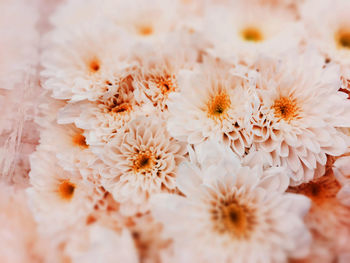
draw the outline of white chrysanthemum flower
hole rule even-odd
[[[47,42],[42,57],[41,62],[44,68],[40,73],[45,80],[43,84],[44,88],[52,91],[54,98],[74,101],[89,100],[95,100],[102,95],[108,90],[108,80],[116,74],[120,75],[124,74],[126,69],[132,67],[127,60],[128,52],[122,36],[109,24],[95,23],[97,24],[84,24],[77,28],[62,30],[54,30],[47,35]]]
[[[244,77],[234,76],[229,73],[229,67],[214,63],[205,63],[199,70],[191,71],[182,71],[179,75],[179,81],[180,92],[169,94],[168,107],[170,115],[168,122],[168,129],[171,135],[180,140],[192,144],[197,144],[208,139],[213,139],[224,142],[229,145],[237,154],[241,156],[245,153],[245,149],[250,146],[250,138],[248,128],[245,117],[250,115],[254,99],[248,86],[250,82]]]
[[[91,197],[93,189],[88,182],[83,180],[80,174],[64,171],[57,163],[57,158],[48,152],[38,151],[30,156],[31,163],[30,182],[32,186],[27,190],[29,195],[31,204],[36,218],[40,225],[40,229],[46,233],[50,234],[59,233],[63,230],[85,220],[85,218],[91,209],[94,203]]]
[[[105,228],[99,225],[93,224],[84,231],[87,232],[76,236],[74,241],[69,243],[66,250],[68,256],[71,260],[72,263],[77,263],[81,262],[88,263],[98,262],[113,263],[120,262],[135,263],[139,262],[138,258],[138,254],[130,232],[126,229],[124,229],[119,233],[107,228]]]
[[[148,109],[137,103],[134,96],[133,77],[129,75],[127,76],[123,76],[108,80],[106,86],[107,92],[96,100],[92,102],[88,101],[84,101],[76,103],[71,103],[61,110],[58,117],[58,122],[62,124],[67,123],[74,123],[78,127],[85,130],[86,141],[88,145],[97,146],[105,144],[129,122],[138,116],[148,114],[153,109]]]
[[[146,2],[142,0],[128,1],[119,0],[117,1],[113,1],[110,10],[106,10],[107,14],[116,25],[127,34],[129,41],[140,43],[152,43],[166,41],[169,34],[175,32],[179,33],[186,23],[186,20],[177,13],[173,11],[177,9],[176,1],[166,0],[151,0]]]
[[[342,65],[350,66],[350,19],[349,14],[350,6],[350,2],[345,0],[325,0],[323,1],[312,0],[306,1],[302,9],[302,18],[306,28],[308,31],[308,38],[305,40],[316,46],[325,55],[327,59],[334,60]]]
[[[84,169],[90,166],[96,159],[95,155],[91,151],[84,135],[84,130],[80,129],[76,127],[72,124],[66,125],[58,125],[53,123],[47,126],[40,131],[40,149],[46,151],[51,152],[55,154],[61,166],[66,170],[73,171],[80,168]]]
[[[344,153],[348,147],[345,135],[336,128],[341,127],[350,127],[350,101],[346,99],[347,95],[338,91],[340,86],[339,69],[335,64],[324,67],[323,58],[314,52],[308,52],[298,57],[293,54],[286,56],[280,61],[275,61],[268,59],[261,59],[257,66],[260,73],[257,84],[257,92],[260,98],[261,104],[252,117],[253,144],[258,149],[270,154],[272,165],[286,167],[292,172],[291,177],[293,185],[309,181],[315,177],[323,175],[325,165],[327,160],[326,155],[338,156]]]
[[[229,59],[236,58],[249,64],[254,62],[255,57],[261,53],[271,55],[277,55],[289,49],[298,45],[303,34],[300,26],[296,21],[296,16],[294,12],[289,9],[262,5],[252,1],[239,0],[228,3],[222,6],[214,7],[210,6],[205,17],[203,32],[209,41],[214,45],[211,51],[214,55]]]
[[[134,82],[135,90],[135,99],[141,103],[150,103],[157,108],[157,112],[167,112],[167,103],[169,94],[179,91],[180,87],[178,85],[178,75],[180,70],[185,69],[191,69],[194,67],[197,57],[197,52],[191,46],[179,47],[184,44],[181,40],[177,39],[169,45],[159,47],[160,51],[154,47],[148,52],[143,52],[138,58],[142,67],[139,74],[136,74]]]
[[[140,117],[127,124],[124,131],[119,133],[98,153],[107,167],[101,171],[103,187],[112,193],[114,198],[123,205],[121,208],[125,213],[132,213],[136,211],[146,211],[148,208],[148,199],[154,193],[174,191],[177,167],[184,159],[186,151],[184,144],[178,142],[170,136],[166,130],[165,122],[160,119],[151,117]]]
[[[310,235],[302,220],[304,214],[308,211],[310,203],[308,199],[301,195],[287,194],[285,186],[278,184],[273,181],[264,179],[258,169],[240,166],[239,160],[219,152],[214,151],[217,155],[222,156],[221,162],[212,163],[211,158],[204,158],[198,166],[191,163],[185,163],[179,167],[177,182],[178,189],[186,196],[166,194],[155,195],[152,200],[154,216],[163,223],[165,232],[174,239],[174,245],[176,262],[286,262],[289,257],[302,257],[307,254],[310,241]],[[212,151],[214,147],[205,147],[200,150]],[[235,166],[235,169],[227,169],[227,165]]]

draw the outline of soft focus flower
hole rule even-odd
[[[29,195],[32,208],[36,219],[40,224],[41,231],[44,231],[47,235],[58,233],[63,230],[73,226],[83,221],[92,208],[94,201],[92,197],[93,186],[88,182],[83,180],[81,176],[78,172],[69,172],[64,170],[57,164],[57,160],[54,155],[44,151],[37,151],[31,155],[31,161],[30,182],[32,186],[27,190]]]
[[[350,227],[349,221],[350,211],[349,204],[344,204],[341,199],[344,189],[339,181],[333,174],[332,169],[329,169],[325,175],[310,182],[294,187],[289,188],[289,192],[302,194],[310,198],[311,202],[311,209],[305,217],[305,223],[313,234],[314,242],[309,258],[317,257],[322,258],[320,262],[330,262],[335,261],[340,254],[345,253],[349,253],[350,249],[349,243]],[[340,167],[340,163],[333,165]]]
[[[277,184],[273,184],[268,180],[264,180],[258,170],[240,166],[237,158],[234,171],[225,169],[227,159],[222,155],[222,161],[203,169],[190,163],[184,163],[179,169],[177,181],[177,185],[185,197],[176,195],[164,194],[155,196],[152,200],[155,217],[163,222],[166,232],[174,236],[175,246],[175,255],[180,262],[286,262],[288,257],[303,257],[308,251],[308,246],[311,240],[308,232],[302,220],[304,214],[308,211],[309,203],[307,199],[300,195],[284,194],[285,188]],[[205,165],[208,160],[204,159],[201,164]],[[205,150],[210,151],[211,147]]]
[[[125,229],[119,233],[110,229],[101,226],[96,224],[93,224],[86,229],[84,234],[81,234],[79,240],[75,240],[68,245],[67,249],[67,253],[73,263],[86,262],[86,263],[101,262],[111,263],[120,262],[137,263],[138,261],[136,250],[133,240],[129,231]]]
[[[225,59],[237,59],[249,64],[253,63],[255,58],[261,54],[278,55],[290,49],[299,45],[303,32],[300,25],[296,22],[296,14],[291,10],[286,8],[272,7],[267,5],[263,5],[253,1],[244,1],[240,0],[230,2],[221,6],[211,6],[207,10],[204,23],[203,34],[207,36],[208,41],[212,42],[213,46],[210,50],[211,53]]]
[[[317,47],[324,56],[327,59],[338,62],[342,66],[350,66],[350,18],[348,14],[350,7],[349,1],[343,0],[332,0],[318,1],[312,0],[310,1],[306,1],[302,7],[302,15],[303,21],[308,32],[308,38],[305,40]],[[319,19],[321,15],[323,19]]]
[[[128,53],[126,44],[121,36],[118,35],[111,25],[97,23],[92,25],[83,24],[81,27],[62,30],[57,29],[46,36],[46,48],[42,56],[41,62],[44,68],[41,74],[45,81],[43,85],[46,89],[51,90],[54,98],[59,99],[69,99],[72,101],[80,101],[85,99],[94,100],[103,95],[108,89],[108,81],[116,74],[121,75],[130,65],[127,59]]]

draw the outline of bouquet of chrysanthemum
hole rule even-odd
[[[350,2],[345,0],[44,0],[1,0],[0,8],[0,263],[64,263],[73,262],[134,263],[252,263],[315,262],[319,263],[350,262]]]

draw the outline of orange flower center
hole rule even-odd
[[[337,181],[331,171],[329,171],[323,176],[310,182],[302,184],[295,187],[291,187],[287,190],[290,192],[302,194],[308,196],[312,200],[314,204],[321,204],[326,203],[336,198],[336,196],[341,187],[341,186]]]
[[[73,197],[74,193],[76,187],[75,184],[74,184],[68,180],[65,180],[61,182],[58,188],[58,192],[60,197],[65,200],[69,201]]]
[[[213,119],[218,119],[216,118],[222,119],[225,115],[231,104],[230,98],[229,97],[227,93],[223,92],[222,92],[218,94],[209,101],[207,105],[208,107],[208,113],[209,117]]]
[[[280,97],[282,98],[276,100],[273,105],[272,107],[274,110],[275,116],[288,122],[293,119],[297,118],[298,117],[299,109],[295,100],[287,97]]]
[[[241,33],[243,40],[251,42],[259,42],[263,40],[263,36],[260,30],[254,27],[247,27],[241,31]]]
[[[171,92],[175,91],[176,87],[176,82],[175,84],[174,78],[170,77],[171,76],[167,76],[165,77],[161,77],[154,79],[154,81],[157,85],[157,86],[160,90],[162,94],[167,94]]]
[[[88,65],[90,72],[95,73],[99,71],[100,69],[100,61],[96,58],[94,59],[92,59],[89,63]]]
[[[335,38],[335,39],[339,48],[350,49],[350,31],[348,30],[340,30],[336,33]]]
[[[152,26],[148,25],[140,25],[139,27],[138,25],[137,31],[140,35],[144,36],[148,36],[152,34],[153,34],[154,30]]]
[[[143,173],[148,172],[152,169],[155,163],[155,159],[152,153],[148,151],[144,151],[146,152],[142,152],[137,155],[133,162],[133,167],[134,172],[139,172]]]
[[[73,143],[73,144],[85,149],[89,147],[86,142],[86,138],[80,133],[76,133],[78,134],[74,135],[72,139]]]
[[[245,205],[239,204],[236,200],[232,200],[228,202],[223,202],[219,208],[213,211],[213,218],[216,223],[216,227],[219,233],[228,233],[232,235],[236,239],[247,239],[250,235],[253,230],[256,223],[256,219],[255,215],[254,210]]]

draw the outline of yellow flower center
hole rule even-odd
[[[85,149],[89,147],[86,142],[86,140],[85,136],[80,133],[76,133],[78,134],[74,135],[72,139],[73,143],[73,144]]]
[[[335,39],[339,48],[350,49],[350,30],[339,30],[335,36]]]
[[[76,187],[75,184],[74,184],[68,180],[65,180],[61,182],[58,187],[58,193],[60,197],[64,200],[69,201],[73,197],[74,193]]]
[[[146,152],[140,152],[136,157],[133,162],[133,164],[132,168],[134,171],[135,172],[139,173],[139,172],[143,173],[148,172],[152,169],[155,163],[155,159],[152,153],[148,151],[144,151]]]
[[[299,109],[295,100],[287,97],[281,97],[275,101],[272,107],[274,110],[275,116],[280,119],[282,119],[288,122],[293,119],[297,118],[298,117]]]
[[[261,32],[258,28],[252,27],[247,27],[241,31],[241,33],[243,40],[253,42],[259,42],[263,40],[263,36]]]
[[[222,119],[226,114],[231,104],[231,102],[228,94],[224,92],[221,92],[209,100],[208,105],[207,103],[208,110],[208,114],[210,118],[215,119]]]

